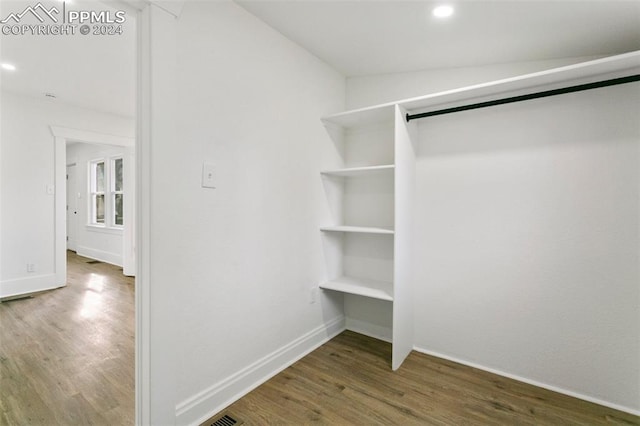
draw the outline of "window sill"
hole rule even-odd
[[[99,225],[89,224],[87,224],[86,227],[87,231],[107,234],[116,235],[120,235],[124,232],[122,227],[111,227]]]

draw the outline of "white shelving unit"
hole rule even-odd
[[[321,228],[324,240],[328,279],[320,288],[345,294],[345,312],[349,310],[347,304],[355,296],[358,306],[373,301],[365,311],[391,305],[392,315],[381,312],[381,317],[391,318],[390,333],[393,347],[391,364],[394,371],[400,366],[413,347],[412,255],[413,207],[415,184],[415,142],[417,138],[417,121],[406,122],[406,114],[430,111],[487,101],[567,86],[620,77],[638,72],[640,65],[640,51],[545,71],[340,113],[325,117],[322,120],[336,147],[337,168],[320,172],[334,222]],[[372,329],[381,329],[376,323]]]
[[[393,322],[386,327],[391,331],[393,343],[392,369],[397,369],[411,350],[413,345],[410,287],[407,274],[399,270],[396,265],[409,265],[410,214],[413,197],[409,195],[413,184],[414,150],[410,136],[415,130],[415,124],[405,124],[403,109],[394,105],[334,115],[323,119],[337,149],[339,168],[321,171],[327,197],[333,216],[333,223],[320,228],[325,239],[328,279],[320,287],[326,290],[339,292],[360,299],[345,299],[345,305],[349,302],[375,307],[377,303],[389,303],[386,309],[393,311]]]

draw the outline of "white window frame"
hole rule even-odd
[[[124,217],[122,224],[116,224],[116,204],[115,200],[117,195],[124,197],[124,160],[122,155],[118,155],[109,158],[110,168],[109,166],[110,172],[109,186],[110,194],[110,209],[111,227],[122,229],[124,225]],[[116,190],[116,175],[115,168],[117,159],[122,161],[123,175],[121,186],[120,190]],[[123,201],[124,204],[124,198]]]
[[[89,161],[88,176],[89,174],[88,183],[88,191],[89,195],[88,199],[89,203],[88,210],[88,223],[90,226],[103,227],[107,227],[107,205],[106,188],[108,183],[107,178],[107,163],[105,158],[100,158]],[[99,195],[102,195],[104,199],[104,218],[102,223],[97,221],[96,200]],[[104,182],[103,181],[104,186],[102,191],[98,191],[97,184],[97,165],[102,163],[104,172],[103,178]]]
[[[115,180],[115,165],[117,160],[122,160],[124,169],[124,157],[121,153],[113,156],[99,158],[88,161],[88,194],[87,225],[88,227],[105,229],[122,230],[124,226],[116,223],[115,199],[117,194],[121,194],[124,198],[124,175],[121,189],[116,191]],[[104,191],[97,191],[96,168],[99,163],[104,163]],[[104,196],[104,223],[97,222],[96,211],[96,200],[99,195]]]

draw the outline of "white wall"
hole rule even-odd
[[[421,96],[438,92],[526,74],[592,60],[599,57],[577,57],[552,60],[527,62],[520,62],[471,67],[436,69],[412,72],[352,77],[347,78],[347,94],[346,99],[347,109],[354,109]]]
[[[108,229],[89,225],[89,202],[88,198],[89,178],[89,162],[100,158],[107,159],[120,156],[127,161],[130,148],[82,143],[67,144],[67,165],[76,163],[76,188],[73,194],[67,196],[77,196],[77,253],[83,256],[121,266],[123,265],[124,240],[123,235],[124,229]]]
[[[640,84],[627,85],[421,121],[419,138],[417,236],[421,243],[417,249],[416,314],[416,346],[421,348],[624,407],[640,410],[640,289],[639,216]]]
[[[131,119],[64,105],[59,102],[29,98],[2,91],[1,95],[0,194],[0,247],[0,297],[56,287],[55,277],[54,230],[54,195],[47,193],[47,186],[54,184],[54,140],[49,125],[55,125],[131,137],[134,133],[134,123]],[[35,272],[28,273],[26,267],[27,263],[35,264]]]
[[[639,220],[640,86],[636,83],[622,86],[420,120],[417,171],[416,223],[415,346],[420,350],[512,376],[630,411],[640,411],[640,253]],[[386,101],[388,96],[407,97],[422,94],[425,84],[415,84],[413,95],[407,91],[420,78],[402,82],[406,75],[348,79],[348,104],[361,107],[366,100]],[[475,68],[441,73],[421,73],[419,78],[431,74],[430,86],[436,90],[454,88],[462,76],[476,76]],[[518,66],[506,66],[488,80],[505,77]]]
[[[320,293],[317,303],[310,304],[310,289],[323,280],[324,263],[319,225],[330,218],[319,170],[337,159],[336,151],[320,121],[321,116],[344,108],[344,77],[231,2],[188,2],[177,20],[156,9],[151,12],[153,60],[150,160],[150,274],[151,424],[188,423],[202,420],[243,392],[320,343],[342,327],[340,299],[332,300]],[[216,190],[200,187],[203,160],[216,165]]]

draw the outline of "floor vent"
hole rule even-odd
[[[244,422],[240,422],[232,417],[226,414],[225,414],[215,420],[211,423],[205,423],[206,425],[211,426],[227,426],[240,425]]]

